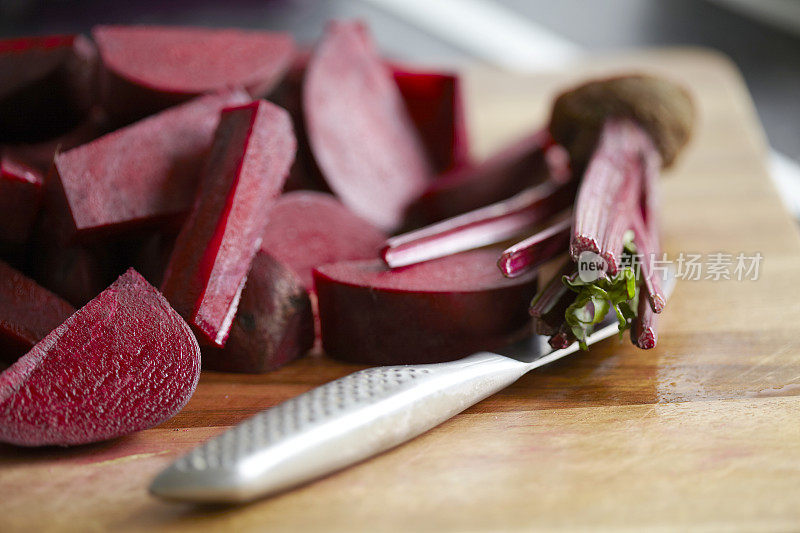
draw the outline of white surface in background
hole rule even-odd
[[[574,43],[491,0],[363,0],[410,22],[490,63],[519,72],[531,72],[565,67],[570,62],[579,58],[582,54],[581,48]],[[770,173],[784,203],[796,217],[800,219],[800,164],[773,149],[770,156]],[[762,0],[763,4],[784,5],[786,9],[798,15],[800,24],[800,1]],[[744,0],[725,0],[725,4],[750,4]]]

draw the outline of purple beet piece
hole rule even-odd
[[[174,416],[188,402],[196,387],[200,370],[200,349],[189,327],[158,292],[133,270],[129,270],[100,295],[66,320],[0,376],[0,441],[24,446],[75,445],[111,439],[155,426]]]
[[[432,71],[423,71],[402,66],[392,66],[392,73],[410,116],[424,144],[436,174],[466,166],[470,160],[467,126],[460,79],[455,73]]]
[[[158,26],[97,26],[92,30],[103,64],[102,87],[103,102],[112,115],[122,121],[134,120],[205,93],[220,91],[230,87],[242,87],[254,98],[263,97],[278,83],[291,62],[295,47],[292,37],[286,33],[241,30]]]
[[[427,225],[501,201],[551,177],[552,172],[545,156],[545,151],[552,142],[547,130],[541,130],[522,138],[481,163],[466,166],[438,177],[407,209],[405,227],[412,228]]]
[[[23,243],[27,241],[40,207],[44,180],[41,174],[36,170],[22,163],[4,152],[0,152],[0,241],[15,243]]]
[[[326,353],[338,359],[367,364],[402,364],[439,362],[459,358],[475,351],[496,348],[511,340],[529,327],[528,305],[536,290],[536,274],[530,274],[514,279],[503,278],[496,266],[496,261],[501,249],[475,250],[390,271],[381,260],[344,262],[319,267],[314,271],[322,330],[322,342]]]
[[[28,37],[0,40],[0,142],[8,143],[41,141],[61,134],[76,126],[85,115],[94,99],[96,52],[88,39],[78,35],[54,35],[42,37]]]
[[[351,212],[337,200],[328,194],[305,191],[296,191],[285,195],[278,199],[269,211],[269,221],[263,234],[261,250],[270,254],[295,273],[309,290],[313,290],[313,268],[325,264],[348,260],[377,258],[387,236],[365,220]]]
[[[248,96],[239,90],[219,94],[204,96],[108,134],[80,147],[58,154],[55,158],[56,177],[53,196],[63,219],[64,232],[68,239],[75,234],[82,239],[119,233],[183,216],[190,210],[199,174],[218,122],[221,108],[248,102]]]
[[[270,371],[302,356],[312,348],[315,340],[314,321],[310,298],[304,285],[294,272],[264,251],[259,251],[253,260],[229,336],[223,349],[203,345],[203,367],[207,369],[234,372],[260,373]]]
[[[303,90],[303,109],[307,134],[314,157],[330,189],[354,212],[385,230],[396,228],[400,224],[406,204],[422,192],[433,172],[421,141],[411,121],[399,91],[389,71],[378,56],[364,25],[357,22],[331,22],[311,57],[305,75]]]
[[[8,362],[13,362],[28,351],[51,331],[66,320],[75,310],[71,305],[7,264],[0,260],[0,358]]]
[[[197,201],[177,240],[164,276],[162,291],[177,311],[203,336],[203,340],[222,348],[225,344],[250,265],[257,251],[267,220],[267,208],[283,187],[295,153],[296,143],[288,113],[281,108],[262,100],[223,111],[199,189]]]

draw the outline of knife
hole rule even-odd
[[[560,350],[546,350],[547,344],[544,337],[533,335],[499,353],[481,352],[456,361],[436,364],[379,367],[362,370],[321,386],[260,413],[207,442],[176,461],[157,476],[149,487],[152,495],[169,500],[205,503],[240,503],[275,494],[324,476],[371,457],[416,437],[511,384],[526,373],[577,351],[577,343]],[[619,332],[615,319],[589,336],[586,344],[592,344]]]

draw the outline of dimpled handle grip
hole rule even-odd
[[[150,489],[154,495],[168,499],[201,502],[243,502],[282,491],[338,470],[400,444],[428,430],[515,381],[530,368],[528,364],[492,353],[480,353],[458,361],[426,365],[381,367],[362,370],[317,388],[260,413],[202,445],[176,461],[155,479]]]

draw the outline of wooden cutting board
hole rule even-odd
[[[26,450],[0,447],[0,531],[73,530],[286,530],[321,531],[448,530],[615,529],[800,530],[800,268],[799,230],[782,207],[766,173],[764,137],[740,75],[728,60],[710,52],[692,49],[648,52],[593,60],[577,70],[527,78],[483,70],[468,73],[468,102],[476,152],[481,156],[544,122],[551,97],[558,89],[589,75],[638,69],[669,75],[691,87],[700,111],[699,129],[690,149],[665,178],[665,246],[669,254],[763,254],[758,281],[706,280],[680,282],[663,317],[659,347],[643,352],[615,339],[525,376],[518,383],[410,443],[370,461],[284,495],[242,507],[201,509],[158,502],[145,492],[151,478],[177,456],[258,411],[360,368],[313,356],[263,377],[205,373],[195,396],[183,412],[161,427],[112,442],[73,449]]]

